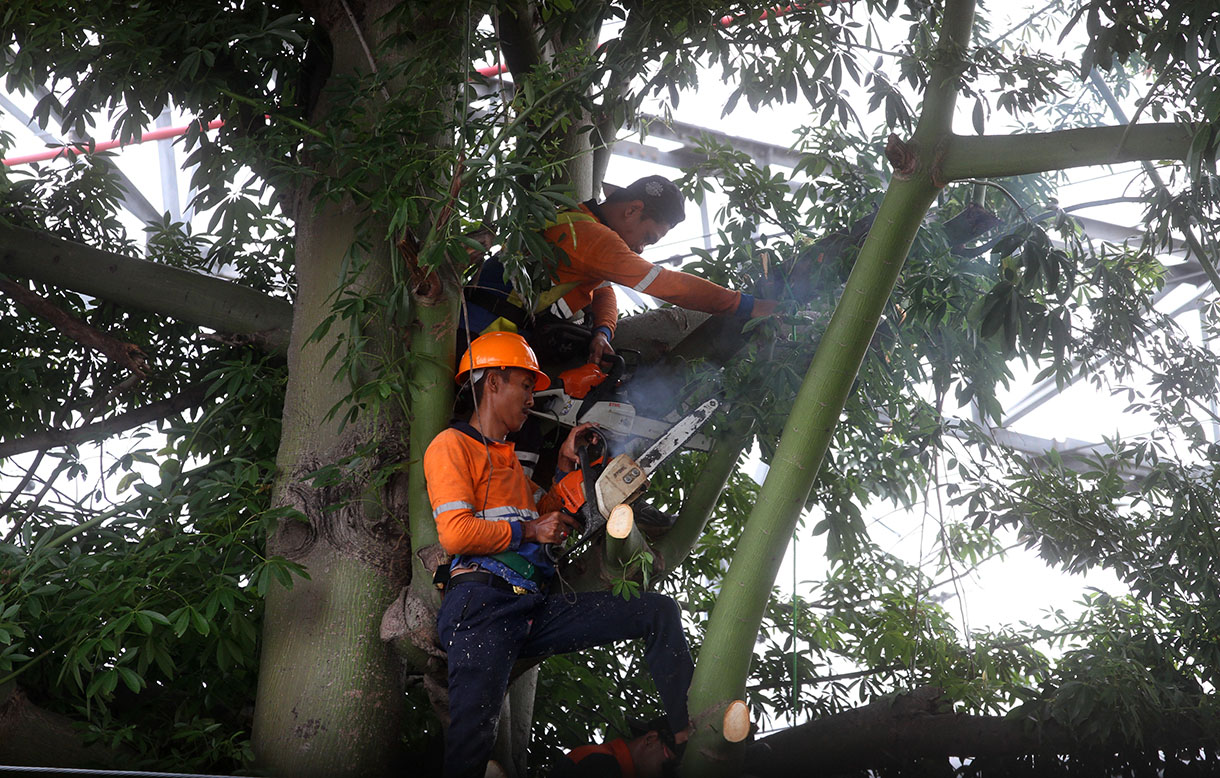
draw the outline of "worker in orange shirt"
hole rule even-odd
[[[653,174],[611,192],[602,204],[589,200],[574,210],[561,213],[543,236],[565,254],[553,271],[552,288],[542,295],[538,309],[526,311],[504,275],[504,267],[495,257],[486,261],[477,276],[467,287],[469,330],[473,334],[501,328],[521,332],[536,346],[534,334],[549,321],[585,323],[592,331],[587,360],[598,365],[603,356],[614,354],[612,342],[619,313],[613,282],[690,310],[748,318],[768,315],[775,310],[775,301],[757,300],[747,293],[730,290],[697,276],[656,266],[639,255],[646,247],[656,243],[685,218],[684,198],[674,182]]]
[[[550,384],[525,340],[515,333],[493,332],[475,339],[458,364],[456,381],[474,393],[474,409],[469,421],[456,422],[433,439],[424,456],[424,474],[441,545],[452,557],[437,624],[442,646],[447,650],[450,726],[445,740],[445,776],[482,776],[494,742],[497,720],[513,664],[519,658],[540,657],[642,637],[646,660],[665,707],[668,724],[674,732],[688,728],[686,695],[694,669],[675,601],[652,591],[628,600],[609,592],[553,593],[548,589],[555,570],[545,551],[544,544],[561,543],[578,524],[575,518],[559,509],[562,503],[552,490],[536,501],[540,489],[526,477],[506,436],[522,426],[533,403],[533,392]],[[573,428],[559,450],[559,467],[569,471],[577,465],[576,444],[581,438],[597,434],[590,424]]]
[[[725,288],[697,276],[656,266],[639,255],[646,247],[656,243],[685,218],[684,198],[674,182],[655,174],[611,192],[601,204],[591,200],[557,216],[555,225],[545,231],[544,238],[563,252],[554,270],[551,288],[542,294],[534,311],[526,310],[507,278],[502,264],[494,257],[485,261],[477,277],[465,288],[466,306],[458,348],[476,334],[494,331],[513,331],[524,335],[549,370],[561,362],[587,354],[587,362],[600,365],[603,358],[615,354],[611,344],[617,324],[618,306],[613,284],[619,284],[690,310],[748,318],[768,315],[775,310],[775,302]],[[537,422],[532,420],[514,440],[526,474],[532,476],[541,450],[547,447]],[[556,323],[578,323],[588,328],[587,343],[572,343],[570,328],[556,327]]]
[[[664,721],[654,721],[642,726],[631,723],[632,737],[613,739],[601,744],[589,744],[575,748],[557,762],[549,774],[549,778],[666,778],[677,773],[678,755],[684,746],[685,733],[679,733],[680,743]]]

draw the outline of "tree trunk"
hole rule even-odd
[[[408,578],[404,553],[397,548],[402,536],[393,517],[407,515],[403,478],[374,494],[361,477],[382,462],[405,459],[405,452],[394,440],[402,432],[383,420],[363,418],[339,431],[339,417],[327,420],[324,415],[347,394],[348,386],[325,357],[337,334],[334,330],[321,342],[305,342],[330,309],[329,295],[341,284],[340,270],[351,246],[360,214],[333,206],[299,224],[297,237],[298,297],[289,360],[290,376],[286,393],[275,505],[298,509],[306,521],[283,518],[268,542],[268,552],[305,565],[309,580],[296,579],[291,590],[274,584],[268,593],[253,741],[260,764],[279,775],[308,776],[376,775],[389,773],[398,752],[403,701],[399,664],[379,635],[380,617]],[[353,453],[360,444],[381,440],[374,462],[349,475],[339,485],[315,488],[304,476]],[[371,255],[359,283],[370,291],[387,283],[388,245]]]
[[[384,776],[398,769],[405,704],[400,663],[379,631],[383,613],[408,580],[410,549],[399,522],[409,517],[406,479],[398,474],[382,485],[371,482],[370,474],[386,464],[407,461],[404,420],[384,403],[382,418],[363,415],[342,427],[350,385],[348,375],[335,375],[348,346],[342,343],[329,363],[325,357],[350,324],[340,319],[319,342],[307,342],[320,323],[332,311],[332,295],[340,288],[357,295],[383,293],[393,283],[390,264],[398,255],[363,209],[347,202],[318,205],[303,197],[297,221],[296,248],[298,296],[295,305],[274,505],[299,510],[300,518],[283,518],[268,540],[268,555],[281,555],[304,566],[310,578],[296,578],[291,589],[273,584],[267,597],[253,742],[259,766],[277,776]],[[335,75],[365,72],[371,67],[363,45],[366,40],[376,49],[375,23],[391,6],[389,2],[351,3],[364,42],[343,10],[323,4],[313,14],[331,37]],[[387,321],[359,321],[371,339],[364,348],[372,352],[372,369],[388,364],[402,345]],[[364,446],[361,463],[345,471],[339,482],[315,486],[306,476],[321,467],[334,465]],[[325,91],[315,114],[341,109]],[[353,248],[358,236],[367,241],[363,250]],[[326,416],[339,404],[333,419]]]

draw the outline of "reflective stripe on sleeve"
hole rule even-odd
[[[473,511],[474,506],[469,503],[462,501],[453,501],[455,502],[444,503],[433,510],[433,517],[436,518],[441,514],[448,511],[453,510],[469,509]]]
[[[488,520],[508,520],[515,519],[530,520],[538,518],[537,512],[512,506],[505,506],[503,507],[493,508],[480,512],[475,512],[476,517]]]
[[[574,314],[569,305],[561,298],[551,306],[551,312],[559,318],[566,320],[573,318]]]
[[[651,284],[661,272],[661,268],[654,265],[650,271],[646,274],[642,280],[632,287],[635,290],[641,292],[646,292],[648,288]]]

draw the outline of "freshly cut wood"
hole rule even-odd
[[[735,700],[729,704],[724,713],[722,731],[724,739],[731,743],[741,742],[749,736],[751,724],[749,710],[746,703],[741,700]]]
[[[607,534],[614,538],[621,539],[628,537],[634,526],[634,512],[629,504],[619,504],[612,509],[607,520],[606,528]]]

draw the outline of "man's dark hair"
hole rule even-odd
[[[469,421],[472,417],[483,395],[487,377],[493,370],[503,371],[508,368],[498,367],[500,368],[483,368],[478,380],[471,383],[469,373],[459,386],[455,399],[454,415],[458,418]]]
[[[644,205],[644,216],[664,223],[672,228],[685,219],[685,200],[677,186],[671,181],[659,175],[652,175],[639,179],[626,187],[614,190],[605,198],[605,203],[626,202],[641,200]]]

